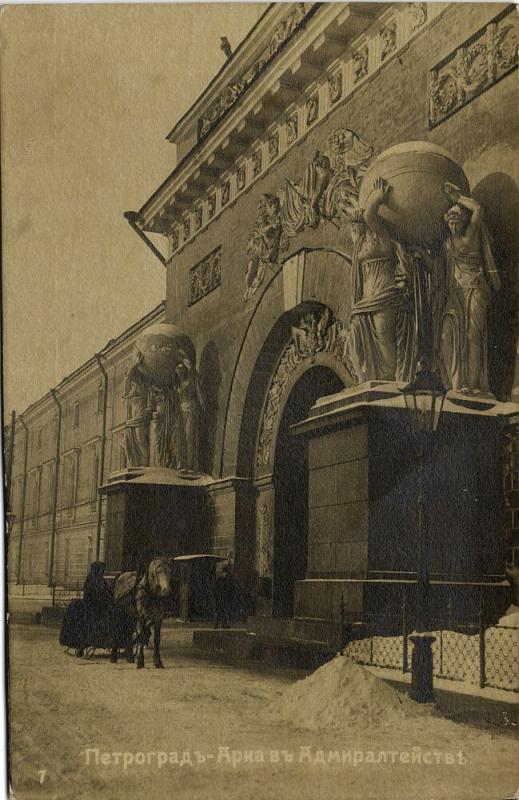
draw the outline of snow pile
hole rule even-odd
[[[309,730],[338,730],[354,724],[369,725],[393,721],[420,713],[415,704],[405,696],[401,696],[390,686],[363,667],[348,660],[345,656],[338,655],[334,659],[317,670],[304,680],[298,681],[283,692],[280,703],[276,706],[276,714],[294,727]]]

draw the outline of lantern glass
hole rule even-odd
[[[407,410],[410,414],[413,429],[418,432],[431,433],[437,430],[444,402],[446,391],[438,377],[425,368],[417,369],[415,380],[402,389]]]

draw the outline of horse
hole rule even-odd
[[[160,655],[160,648],[161,628],[164,617],[168,609],[167,602],[172,593],[171,572],[171,560],[165,557],[159,557],[151,560],[141,577],[137,572],[129,572],[123,573],[117,578],[114,589],[114,597],[117,608],[121,609],[133,618],[136,630],[137,658],[137,669],[144,668],[144,646],[148,644],[153,626],[153,660],[156,668],[164,668]],[[111,653],[111,663],[117,663],[117,647],[114,641]],[[134,662],[133,653],[127,653],[128,660]]]

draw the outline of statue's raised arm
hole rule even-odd
[[[389,239],[389,233],[381,217],[378,213],[380,206],[384,204],[387,196],[390,190],[389,184],[383,178],[379,178],[374,181],[373,188],[369,196],[369,201],[366,206],[364,213],[365,221],[368,227],[378,236],[384,239]]]
[[[464,232],[465,240],[469,240],[479,235],[483,221],[483,210],[481,205],[473,198],[463,195],[458,187],[448,181],[444,185],[445,192],[455,205],[447,212],[447,216],[452,211],[455,215],[457,208],[465,209],[468,213],[466,226]]]

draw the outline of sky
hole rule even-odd
[[[225,58],[220,49],[220,35],[225,35],[235,48],[265,9],[264,4],[171,4],[6,6],[0,13],[0,117],[1,149],[4,414],[20,412],[165,298],[165,269],[123,219],[123,211],[139,209],[175,165],[174,147],[164,138],[220,68]]]

